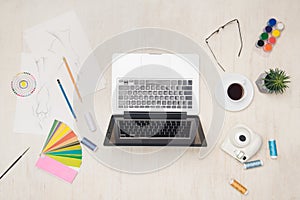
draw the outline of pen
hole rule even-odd
[[[76,116],[74,111],[69,101],[65,92],[61,83],[59,79],[57,79],[58,84],[62,92],[65,99],[72,114],[75,120],[76,120]]]
[[[19,161],[22,157],[30,148],[29,146],[17,159],[13,162],[10,166],[0,177],[1,180],[2,178],[2,176],[3,178],[5,174]]]
[[[81,102],[82,102],[82,98],[80,94],[74,78],[71,71],[67,61],[65,57],[63,57],[63,61],[66,67],[70,77],[74,86],[76,92]]]

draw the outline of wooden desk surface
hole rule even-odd
[[[299,171],[300,159],[299,121],[300,117],[300,70],[298,61],[300,49],[298,38],[300,31],[300,4],[299,0],[236,1],[232,0],[222,1],[199,1],[195,0],[187,1],[176,0],[168,1],[153,0],[149,1],[136,0],[90,1],[5,1],[1,0],[0,5],[0,67],[2,77],[0,81],[0,121],[1,125],[0,138],[0,149],[2,153],[0,164],[0,172],[4,171],[9,165],[26,147],[31,146],[30,150],[20,161],[0,182],[0,199],[16,200],[21,199],[170,199],[219,199],[276,199],[293,200],[300,199],[300,175]],[[50,175],[39,170],[34,166],[44,140],[45,136],[18,134],[13,132],[13,125],[16,99],[10,88],[10,80],[20,69],[20,54],[24,49],[21,31],[70,10],[75,10],[93,47],[115,34],[138,27],[159,27],[174,30],[182,33],[194,40],[208,52],[204,41],[207,36],[218,27],[231,19],[236,18],[240,20],[244,44],[243,50],[239,59],[236,55],[238,49],[232,49],[230,44],[225,44],[215,49],[227,71],[243,74],[254,82],[260,73],[270,68],[281,67],[293,78],[289,88],[284,95],[267,95],[259,93],[256,87],[253,103],[246,109],[237,113],[227,112],[218,145],[208,157],[200,161],[196,156],[195,150],[189,150],[178,160],[170,166],[159,171],[147,174],[135,175],[115,171],[100,164],[95,160],[84,150],[85,156],[79,174],[73,184],[68,184]],[[219,146],[231,128],[238,123],[245,124],[261,135],[264,141],[261,150],[253,159],[260,159],[264,160],[265,165],[260,168],[244,171],[239,163],[221,151]],[[286,24],[286,28],[272,52],[267,58],[256,53],[254,44],[265,23],[271,17],[276,17]],[[241,195],[227,184],[230,178],[236,178],[250,190],[248,196]],[[268,153],[267,140],[271,137],[276,137],[279,156],[277,160],[271,160]]]

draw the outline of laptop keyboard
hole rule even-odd
[[[120,123],[118,123],[120,131],[120,138],[128,139],[147,138],[155,138],[159,139],[172,138],[188,138],[190,137],[190,133],[191,121],[179,120],[143,120],[134,120],[130,119],[132,120],[123,120],[117,121]]]
[[[192,109],[192,91],[193,81],[185,79],[177,80],[149,80],[123,79],[119,79],[118,82],[118,108],[161,108]]]

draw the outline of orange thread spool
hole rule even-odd
[[[245,187],[237,181],[233,179],[230,180],[230,185],[242,194],[245,195],[249,194],[248,193],[248,191],[246,187]]]

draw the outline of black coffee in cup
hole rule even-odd
[[[227,92],[228,95],[231,99],[236,101],[241,99],[242,98],[244,94],[244,90],[242,86],[243,85],[241,85],[238,83],[234,83],[232,84],[228,87]]]

